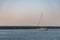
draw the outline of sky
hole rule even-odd
[[[55,26],[60,26],[60,0],[0,0],[0,26]],[[42,25],[41,24],[41,13],[43,13],[42,21]],[[39,25],[39,23],[40,23],[40,24]]]

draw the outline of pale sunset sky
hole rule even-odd
[[[60,0],[0,0],[0,26],[38,26],[39,21],[40,22],[39,27],[41,23],[41,11],[43,13],[42,22],[42,26],[60,26]]]

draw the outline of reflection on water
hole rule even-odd
[[[60,29],[50,29],[46,31],[41,31],[34,29],[15,29],[13,30],[0,30],[0,40],[60,40]]]

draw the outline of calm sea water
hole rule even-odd
[[[60,40],[60,29],[50,29],[46,31],[41,31],[34,29],[15,29],[13,30],[0,30],[0,40]]]

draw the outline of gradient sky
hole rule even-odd
[[[5,26],[9,25],[8,26],[14,25],[12,26],[38,26],[39,20],[40,19],[40,23],[41,23],[41,19],[39,18],[41,18],[41,12],[43,12],[42,25],[45,26],[60,26],[60,0],[0,0],[0,25],[4,26],[7,25]]]

